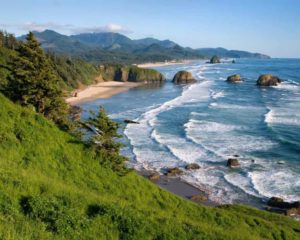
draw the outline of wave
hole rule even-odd
[[[225,94],[223,90],[221,91],[215,91],[211,90],[211,98],[215,99],[225,97]]]
[[[287,201],[299,201],[300,199],[299,193],[300,179],[299,173],[293,171],[288,169],[274,169],[274,168],[267,171],[259,172],[258,171],[249,173],[249,176],[253,185],[254,189],[261,195],[269,198],[274,196],[282,198]]]
[[[208,89],[211,83],[210,81],[203,81],[198,83],[184,87],[181,95],[154,108],[146,112],[136,119],[141,124],[128,124],[124,131],[125,134],[129,140],[134,152],[136,162],[141,166],[148,168],[158,169],[168,167],[176,166],[181,161],[196,161],[196,155],[200,156],[201,152],[196,149],[190,143],[190,145],[182,139],[176,137],[176,141],[172,141],[172,136],[167,136],[157,132],[156,129],[159,123],[157,118],[159,114],[168,111],[177,107],[181,107],[186,104],[204,100],[209,98],[209,93]],[[177,143],[181,141],[181,146],[185,146],[190,149],[191,154],[184,158],[186,151],[182,148],[180,149]],[[200,71],[198,69],[194,71]]]
[[[273,109],[269,107],[268,108],[269,111],[265,114],[265,117],[264,122],[268,124],[269,125],[285,125],[296,126],[300,126],[300,113],[297,114],[297,112],[293,111],[294,109],[289,110],[287,109],[277,108],[278,110],[276,111],[274,107]]]
[[[191,163],[200,162],[200,159],[202,159],[206,157],[206,152],[191,142],[188,142],[185,138],[170,134],[162,133],[158,133],[157,130],[153,130],[152,134],[151,135],[152,137],[155,141],[169,149],[169,150],[173,155],[175,157],[183,163]]]
[[[276,86],[273,86],[273,88],[278,89],[288,90],[291,91],[297,91],[299,90],[299,86],[298,83],[294,82],[290,82],[286,81],[287,82],[282,82],[282,83]]]
[[[212,152],[217,156],[221,157],[223,161],[234,154],[242,154],[246,155],[254,151],[265,151],[270,149],[276,145],[276,143],[261,136],[254,136],[240,133],[239,130],[247,130],[240,126],[234,125],[225,124],[216,122],[206,121],[190,120],[185,126],[186,136],[192,141],[206,149]]]

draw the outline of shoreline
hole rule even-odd
[[[158,67],[165,66],[178,65],[191,63],[191,62],[195,60],[182,60],[180,61],[172,61],[168,62],[170,61],[162,62],[153,62],[138,64],[135,65],[140,68],[145,68]]]
[[[161,188],[178,196],[198,204],[202,204],[206,206],[215,207],[220,206],[220,204],[216,202],[214,202],[208,199],[206,200],[200,201],[196,201],[191,198],[194,196],[203,196],[208,195],[207,192],[196,187],[187,182],[183,181],[179,176],[169,177],[168,177],[164,175],[160,175],[159,179],[155,180],[151,180],[150,181],[149,176],[154,173],[154,172],[146,170],[135,170],[137,174],[143,177],[154,184],[155,184]]]
[[[137,87],[142,85],[145,83],[129,82],[108,81],[104,82],[100,82],[96,84],[90,85],[84,89],[82,90],[77,89],[73,94],[77,93],[76,97],[74,96],[66,98],[66,102],[71,105],[79,104],[98,99],[102,99],[109,98],[117,94],[128,91],[129,89]]]
[[[221,203],[209,200],[209,192],[199,188],[181,179],[180,176],[176,176],[170,177],[160,174],[160,177],[154,181],[148,178],[155,172],[148,170],[135,170],[137,174],[143,177],[154,184],[161,188],[182,198],[193,202],[197,204],[203,205],[209,207],[219,207],[227,205],[239,205],[239,204],[254,208],[271,213],[273,213],[286,216],[293,220],[300,221],[300,215],[298,214],[287,215],[286,212],[287,209],[275,207],[272,207],[265,203],[265,205],[262,200],[260,197],[260,204],[252,204],[249,202],[226,203]],[[196,196],[207,196],[207,198],[198,200],[192,198]]]

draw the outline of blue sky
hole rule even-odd
[[[189,46],[194,48],[203,47],[224,47],[230,49],[237,49],[265,53],[275,57],[300,57],[300,0],[126,0],[72,0],[0,0],[1,11],[0,20],[0,28],[19,35],[31,30],[53,29],[61,33],[70,34],[81,32],[106,31],[120,32],[132,38],[154,37],[160,39],[170,39],[184,46]]]

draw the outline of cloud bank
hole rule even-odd
[[[121,25],[117,24],[111,23],[104,25],[88,27],[77,26],[70,24],[60,24],[53,22],[42,23],[30,22],[25,22],[27,23],[15,24],[1,24],[0,22],[0,27],[5,29],[9,29],[11,28],[19,30],[28,32],[29,31],[43,31],[47,29],[55,30],[56,31],[70,34],[89,33],[110,32],[126,34],[129,34],[133,32],[129,29]]]

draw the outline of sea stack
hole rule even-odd
[[[214,56],[210,59],[210,63],[213,64],[221,63],[220,58],[216,55]]]
[[[261,74],[257,81],[257,85],[260,86],[276,86],[282,82],[282,81],[279,77],[275,76],[274,76],[271,74],[263,74],[262,76]]]
[[[229,158],[227,162],[227,166],[231,168],[235,167],[239,167],[240,165],[240,164],[238,160],[238,159],[233,158]]]
[[[178,84],[185,84],[192,83],[196,82],[196,81],[193,76],[192,73],[185,71],[180,71],[176,73],[172,81],[173,83]]]
[[[232,75],[227,78],[227,82],[232,83],[242,82],[241,76],[239,74],[236,74]]]

